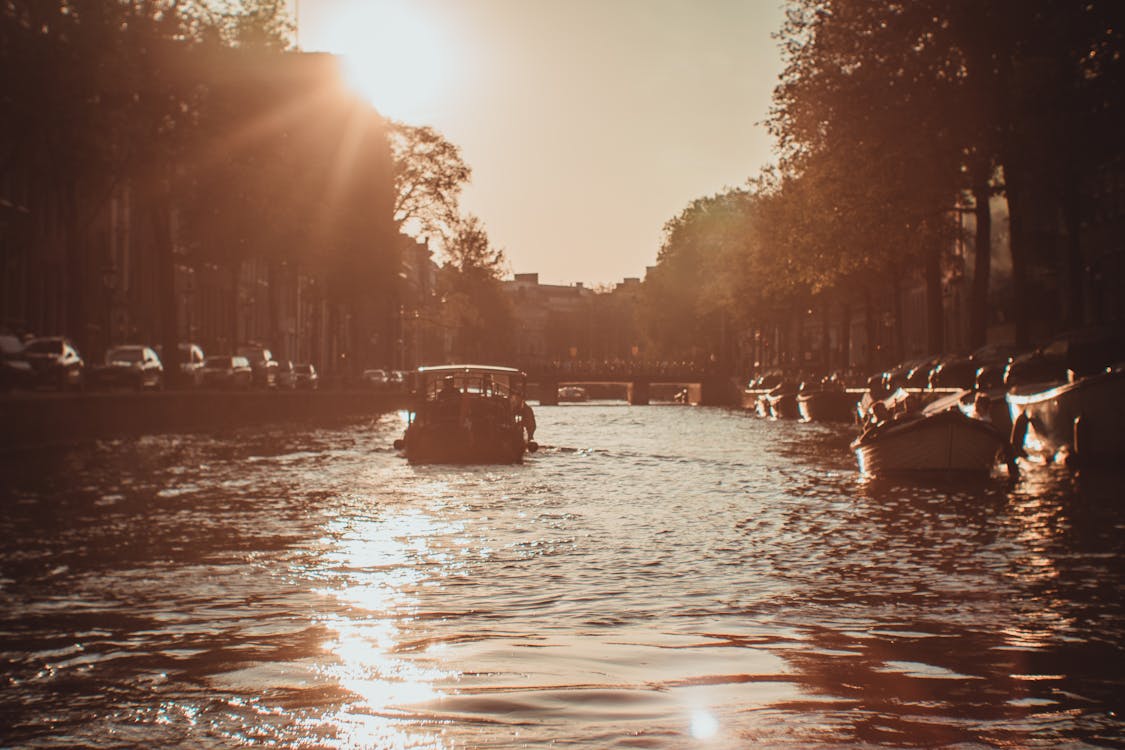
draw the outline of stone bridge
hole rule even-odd
[[[678,385],[688,388],[689,402],[702,405],[737,406],[741,404],[741,390],[738,379],[730,375],[694,370],[586,370],[576,371],[554,370],[537,370],[533,368],[527,371],[530,395],[538,395],[539,403],[545,405],[558,405],[558,388],[573,385],[622,385],[626,387],[628,402],[633,405],[646,405],[650,403],[653,384],[667,384]]]

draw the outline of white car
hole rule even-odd
[[[377,388],[382,388],[387,386],[388,382],[388,376],[386,371],[381,369],[370,369],[364,371],[361,376],[361,380],[366,387]]]

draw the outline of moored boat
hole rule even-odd
[[[1125,457],[1125,364],[1118,364],[1099,373],[1062,382],[1013,388],[1006,396],[1012,422],[1012,443],[1026,454],[1052,458],[1061,452],[1085,463],[1118,460]]]
[[[862,473],[872,475],[903,472],[989,473],[1002,455],[1006,457],[1007,437],[990,422],[965,414],[958,406],[967,391],[940,398],[923,409],[885,420],[870,427],[852,443]]]
[[[800,418],[804,421],[852,422],[856,420],[856,410],[862,394],[842,389],[824,389],[798,393],[797,400]]]
[[[768,401],[768,393],[782,381],[782,375],[778,372],[770,372],[759,376],[751,381],[742,394],[742,407],[746,409],[753,409],[758,417],[770,417],[770,409]]]
[[[1117,327],[1096,327],[1062,333],[1027,355],[1014,358],[1006,369],[1004,382],[1008,389],[1006,400],[1011,420],[1011,443],[1024,455],[1048,458],[1061,454],[1085,464],[1118,460],[1125,456],[1125,437],[1122,426],[1125,415],[1125,332]]]
[[[414,392],[415,400],[403,438],[395,442],[395,447],[402,449],[410,463],[514,463],[522,461],[525,452],[538,449],[533,439],[535,427],[534,416],[525,399],[526,374],[513,368],[475,365],[448,365],[418,368]]]
[[[775,419],[796,419],[800,417],[797,400],[798,386],[793,382],[785,381],[770,391],[765,397],[769,410],[769,416]]]
[[[589,396],[587,390],[580,386],[563,386],[558,389],[557,394],[557,398],[560,403],[565,402],[584,402],[589,400]]]

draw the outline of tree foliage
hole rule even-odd
[[[455,333],[454,354],[465,360],[486,361],[505,361],[510,354],[507,345],[512,333],[512,312],[509,301],[503,291],[501,280],[507,269],[503,251],[492,246],[482,221],[472,215],[459,219],[446,248],[446,258],[439,277],[439,289],[444,305],[445,325]]]
[[[176,312],[174,273],[176,242],[188,262],[214,264],[232,270],[231,294],[238,292],[238,267],[247,259],[298,266],[329,281],[336,303],[350,306],[357,321],[361,308],[391,305],[396,271],[392,157],[386,120],[342,89],[337,63],[328,56],[289,52],[292,27],[285,0],[13,0],[0,5],[0,176],[10,173],[34,183],[30,200],[62,201],[69,270],[82,268],[88,220],[120,184],[129,184],[136,215],[149,216],[154,235],[148,248],[158,267],[164,345],[175,348]],[[52,209],[45,202],[30,209],[47,215]]]
[[[471,169],[463,160],[459,148],[432,127],[411,125],[395,122],[391,128],[391,138],[395,167],[395,195],[394,217],[403,230],[412,236],[446,240],[462,229],[459,208],[459,193],[471,176]]]
[[[695,319],[703,329],[708,308],[716,305],[745,320],[760,320],[811,295],[831,295],[842,305],[872,289],[895,287],[919,274],[926,280],[930,351],[943,348],[942,285],[958,268],[951,265],[962,210],[969,205],[977,211],[971,341],[982,343],[989,310],[990,200],[995,193],[1006,197],[1012,224],[1011,243],[1018,340],[1026,341],[1036,320],[1027,301],[1054,293],[1071,324],[1082,322],[1091,253],[1080,245],[1109,174],[1122,173],[1122,127],[1122,40],[1125,6],[1111,0],[988,0],[971,4],[952,0],[920,0],[908,3],[873,3],[862,0],[789,0],[785,25],[777,34],[786,60],[767,125],[777,140],[780,159],[776,169],[750,182],[746,188],[695,202],[669,224],[657,265],[646,282],[650,327],[672,331],[677,320]],[[716,207],[722,204],[745,216],[714,221]],[[705,334],[680,325],[680,342],[699,341]],[[1038,326],[1058,326],[1058,319],[1040,316]]]

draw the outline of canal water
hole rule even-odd
[[[500,467],[410,467],[389,448],[404,424],[397,413],[361,424],[317,428],[284,426],[205,436],[162,436],[1,455],[0,576],[0,747],[326,747],[453,748],[558,746],[596,748],[871,747],[1125,747],[1125,602],[1122,474],[1072,476],[1061,467],[1038,467],[1013,484],[1002,475],[969,483],[868,481],[857,476],[848,428],[765,421],[741,411],[670,406],[594,404],[538,408],[540,451],[523,465]]]

